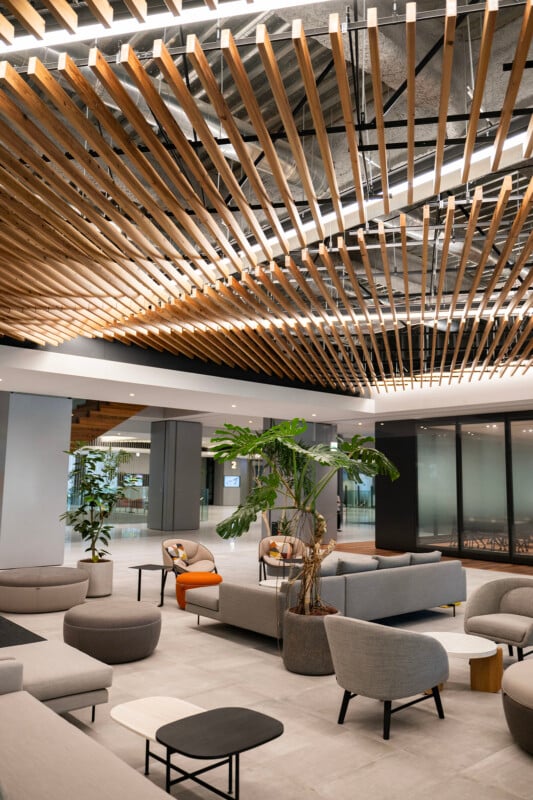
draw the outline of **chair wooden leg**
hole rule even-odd
[[[341,704],[338,720],[338,724],[343,724],[349,702],[355,695],[347,690],[345,690]]]
[[[384,703],[384,715],[383,734],[383,738],[387,741],[390,737],[390,730],[392,710],[392,701],[386,700]]]
[[[438,686],[432,688],[432,692],[439,718],[443,720],[445,716],[444,713],[442,703],[440,696],[440,692]]]

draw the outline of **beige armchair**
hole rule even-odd
[[[163,564],[172,568],[176,574],[188,572],[217,572],[214,556],[208,548],[197,542],[190,540],[179,538],[173,538],[162,541]],[[178,547],[185,552],[185,558],[172,557],[168,551],[168,548],[176,548]]]
[[[422,634],[365,621],[334,615],[323,617],[337,682],[344,691],[338,720],[338,724],[343,724],[349,701],[358,695],[384,701],[383,739],[390,739],[391,714],[433,697],[439,718],[443,719],[444,715],[438,685],[447,680],[449,672],[448,657],[444,648],[438,641]],[[412,696],[422,694],[415,699],[392,708],[392,701]]]
[[[291,569],[301,564],[305,551],[305,545],[303,541],[297,537],[291,536],[269,536],[260,540],[259,545],[258,557],[259,563],[259,580],[266,579],[267,573],[271,575],[281,575],[281,577],[287,577],[291,574]],[[270,554],[275,552],[275,556]]]
[[[511,577],[489,581],[476,589],[467,602],[464,619],[464,628],[466,633],[482,637],[500,643],[508,644],[510,656],[513,654],[513,647],[517,648],[518,661],[522,661],[525,655],[529,655],[532,651],[524,653],[524,647],[533,645],[533,579],[525,577]]]

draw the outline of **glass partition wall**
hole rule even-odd
[[[431,422],[417,424],[417,439],[418,523],[417,544],[422,547],[435,547],[483,557],[524,560],[527,555],[533,555],[533,419],[504,419],[458,420],[449,423]]]

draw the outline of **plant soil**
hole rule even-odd
[[[338,613],[338,609],[332,606],[325,606],[320,607],[311,608],[308,614],[304,615],[299,613],[296,606],[288,609],[290,612],[298,614],[302,616],[323,616]]]

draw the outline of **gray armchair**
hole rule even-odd
[[[383,739],[390,739],[391,714],[427,699],[434,699],[439,718],[443,719],[444,715],[438,685],[448,679],[449,672],[448,657],[442,645],[435,640],[422,634],[346,617],[333,615],[325,617],[325,627],[337,681],[344,692],[338,719],[339,724],[343,724],[349,701],[358,695],[384,701]],[[418,694],[422,695],[392,709],[392,701]]]
[[[482,637],[500,643],[508,644],[510,655],[513,655],[513,646],[517,648],[518,661],[522,661],[525,655],[529,655],[532,651],[524,653],[524,648],[533,644],[533,579],[525,577],[510,577],[491,581],[477,588],[467,602],[465,610],[464,627],[466,633]]]

